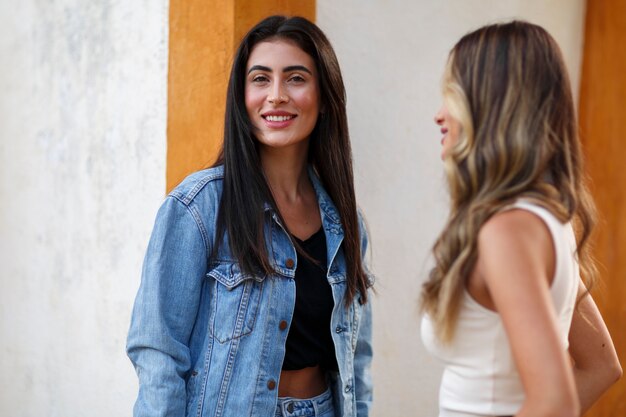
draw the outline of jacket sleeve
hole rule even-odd
[[[372,291],[369,291],[367,302],[361,306],[361,315],[354,360],[355,386],[355,391],[357,411],[357,417],[367,417],[370,412],[373,396],[373,387],[370,372],[370,368],[373,354],[372,345]],[[370,272],[367,258],[368,240],[366,227],[360,212],[359,214],[359,224],[361,236],[361,246],[363,266],[370,282],[369,285],[373,285],[373,276]]]
[[[134,410],[134,417],[184,417],[186,405],[186,377],[191,367],[190,360],[189,340],[199,307],[201,287],[207,268],[208,245],[202,236],[206,236],[189,207],[170,195],[159,209],[144,261],[140,286],[134,305],[127,342],[127,353],[135,368],[139,381],[139,391]]]

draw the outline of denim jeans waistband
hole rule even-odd
[[[332,416],[333,406],[332,394],[329,388],[325,392],[315,397],[307,399],[302,399],[290,397],[279,397],[275,417],[321,417]]]

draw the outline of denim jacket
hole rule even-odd
[[[270,262],[276,273],[265,275],[246,275],[233,258],[226,240],[215,260],[209,259],[215,240],[216,220],[223,184],[223,167],[217,167],[192,174],[170,193],[159,210],[144,262],[141,283],[135,302],[127,343],[127,352],[135,367],[139,380],[139,393],[134,409],[134,417],[182,416],[217,417],[274,416],[279,378],[285,351],[285,344],[294,309],[296,254],[293,244],[272,209],[266,204],[265,236]],[[372,356],[371,339],[371,303],[360,304],[357,296],[347,309],[344,300],[346,289],[346,267],[342,247],[343,231],[337,210],[314,173],[309,173],[316,193],[326,238],[328,261],[327,277],[332,289],[334,304],[330,324],[339,370],[329,376],[337,416],[360,417],[368,416],[372,398],[372,389],[369,368]],[[363,223],[359,218],[363,254],[366,250],[367,239]]]

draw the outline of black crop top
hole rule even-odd
[[[327,254],[326,240],[323,228],[305,241],[296,239],[303,250],[312,258],[319,262],[319,266],[297,253],[297,268],[295,273],[296,299],[293,317],[286,342],[286,351],[282,370],[297,370],[317,365],[326,370],[334,370],[338,369],[330,328],[331,315],[334,304],[331,288],[326,276]]]

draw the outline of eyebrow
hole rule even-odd
[[[299,71],[303,71],[312,74],[310,70],[309,69],[302,65],[291,65],[293,66],[288,66],[283,69],[283,72]],[[271,68],[265,66],[259,65],[254,65],[249,69],[248,74],[249,74],[254,71],[258,70],[260,71],[271,72]]]

